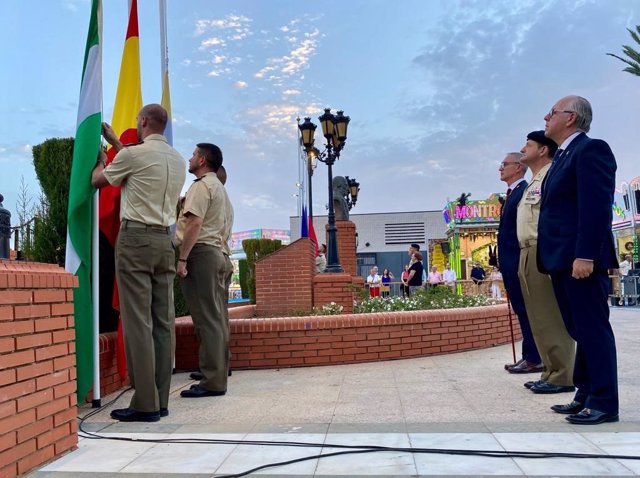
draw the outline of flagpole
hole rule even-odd
[[[100,350],[99,331],[99,314],[100,310],[99,289],[99,271],[100,267],[99,258],[99,227],[98,223],[99,209],[98,191],[96,191],[92,200],[93,215],[92,228],[92,293],[93,315],[93,389],[92,408],[101,408]]]

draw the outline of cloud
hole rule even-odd
[[[237,89],[244,89],[248,87],[248,86],[247,82],[243,81],[236,81],[233,85],[234,88]]]
[[[280,207],[278,203],[269,195],[263,194],[255,196],[244,194],[241,199],[241,203],[243,206],[256,209],[267,210],[279,209]]]
[[[227,57],[223,55],[214,55],[213,59],[213,63],[216,64],[220,64],[224,62],[224,61]]]
[[[301,94],[300,90],[291,88],[289,89],[285,89],[287,90],[283,91],[283,95],[288,96],[292,96],[299,95]]]
[[[221,19],[213,19],[209,20],[205,19],[200,19],[196,21],[196,27],[194,35],[199,36],[210,30],[232,30],[236,33],[248,33],[248,26],[252,21],[250,18],[242,15],[230,14]]]
[[[200,47],[199,49],[203,50],[207,49],[211,47],[221,46],[225,45],[225,41],[217,37],[212,37],[201,41]]]
[[[311,57],[315,55],[318,45],[318,41],[321,36],[319,29],[315,28],[313,30],[304,34],[304,39],[301,41],[294,37],[290,37],[285,40],[292,42],[292,49],[285,55],[267,58],[266,65],[254,74],[257,79],[265,78],[269,81],[276,81],[280,80],[282,76],[290,77],[296,74],[308,66]],[[279,74],[272,74],[277,71]]]

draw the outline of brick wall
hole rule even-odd
[[[510,334],[507,305],[474,308],[329,316],[294,317],[263,319],[240,319],[231,322],[231,335],[232,369],[249,369],[340,364],[397,359],[449,353],[489,347],[510,342]],[[515,316],[513,320],[517,341],[521,337]]]
[[[9,477],[24,473],[68,451],[77,445],[75,343],[73,312],[73,289],[77,284],[77,279],[55,265],[6,261],[0,262],[0,477]]]
[[[307,238],[302,238],[256,262],[256,293],[257,315],[265,317],[291,314],[297,311],[311,311],[313,300],[312,278],[315,274],[314,246],[311,240]]]
[[[355,276],[358,274],[357,270],[356,247],[356,228],[354,223],[350,221],[336,221],[337,233],[338,254],[340,263],[344,271],[351,276]]]
[[[117,363],[117,332],[110,332],[99,335],[99,350],[100,390],[100,397],[103,397],[121,389],[130,384],[128,376],[123,381],[118,372]],[[94,393],[92,389],[87,396],[86,401],[91,402]]]
[[[353,313],[353,302],[357,295],[357,291],[358,287],[363,287],[364,282],[362,278],[357,276],[353,278],[350,274],[346,273],[329,273],[317,274],[313,279],[313,292],[314,306],[319,308],[332,302],[334,302],[343,306],[342,314],[349,314]]]
[[[235,369],[249,369],[340,364],[405,358],[449,353],[489,347],[510,342],[510,332],[507,305],[498,305],[475,308],[345,315],[267,318],[251,318],[246,307],[243,312],[246,318],[230,317],[231,338],[230,345],[232,354],[231,367]],[[197,345],[190,317],[178,318],[176,329],[177,343],[176,364],[177,368],[186,370],[198,368]],[[514,316],[512,320],[516,340],[521,340],[521,335],[517,320]]]

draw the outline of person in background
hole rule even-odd
[[[381,277],[381,297],[389,297],[390,291],[390,284],[394,277],[393,273],[390,272],[388,268],[385,268]]]
[[[492,267],[489,279],[491,283],[491,293],[493,299],[501,299],[501,284],[503,279],[501,274],[497,267]]]
[[[626,254],[624,260],[619,263],[619,271],[620,291],[621,297],[618,304],[621,305],[628,305],[624,303],[628,300],[625,296],[625,279],[628,275],[630,271],[633,267],[633,260],[631,254]]]
[[[446,263],[445,269],[443,273],[443,280],[446,286],[450,287],[455,294],[457,276],[455,271],[451,268],[449,263]]]
[[[428,274],[427,280],[428,288],[435,288],[443,282],[442,275],[437,269],[437,266],[433,265],[431,268],[431,270]]]
[[[476,293],[481,295],[482,291],[482,286],[486,277],[486,273],[485,271],[479,262],[475,262],[473,266],[470,275],[471,279],[476,286]]]
[[[423,284],[423,277],[424,267],[422,263],[423,258],[420,252],[414,252],[411,257],[412,257],[412,261],[408,270],[409,274],[407,282],[408,288],[408,296],[417,288],[421,288]]]
[[[409,297],[410,294],[408,282],[409,278],[409,269],[410,265],[405,265],[403,271],[401,275],[401,286],[402,296],[405,297]]]
[[[368,285],[370,297],[380,297],[380,290],[381,278],[378,272],[378,266],[373,266],[370,271],[370,273],[367,278],[366,281]]]
[[[315,263],[316,271],[317,273],[321,273],[325,271],[327,262],[326,257],[326,245],[322,244],[319,249],[319,251],[318,255],[315,259]]]

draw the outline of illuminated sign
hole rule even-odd
[[[443,218],[448,227],[453,228],[457,224],[471,224],[494,223],[499,221],[502,205],[501,203],[502,195],[497,194],[493,194],[485,200],[466,200],[464,204],[455,201],[449,202],[443,212]]]
[[[252,229],[254,230],[242,231],[234,233],[229,241],[229,246],[233,253],[243,252],[242,245],[242,241],[246,239],[257,239],[264,238],[281,240],[283,245],[289,244],[290,240],[290,235],[289,230],[275,229]]]

